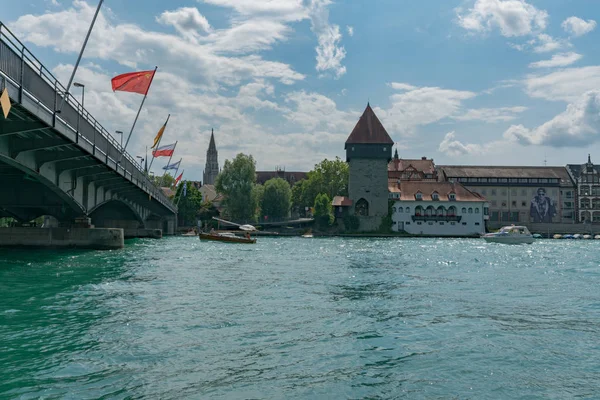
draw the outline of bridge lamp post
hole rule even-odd
[[[136,158],[140,159],[140,168],[142,168],[142,163],[144,163],[145,159],[144,157],[140,156],[136,156]],[[146,171],[147,167],[146,169],[145,167],[144,172],[148,172]]]
[[[120,144],[122,150],[123,133],[122,131],[118,130],[114,132],[119,135],[120,135]]]
[[[80,87],[82,90],[81,109],[81,113],[78,112],[77,125],[77,133],[79,132],[80,124],[80,117],[83,112],[84,108],[84,107],[85,85],[81,83],[77,82],[75,82],[72,84],[76,87]]]

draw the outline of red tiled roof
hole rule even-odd
[[[388,171],[403,171],[411,167],[417,171],[422,172],[426,174],[435,174],[435,165],[433,159],[403,159],[394,159],[388,163]]]
[[[352,200],[347,197],[343,196],[336,196],[333,198],[332,205],[337,207],[338,206],[347,207],[352,205]]]
[[[369,104],[368,104],[364,112],[357,123],[352,132],[346,141],[346,144],[392,144],[394,143],[377,117]]]
[[[427,201],[431,201],[433,192],[437,192],[439,197],[439,201],[449,201],[449,194],[454,192],[456,201],[487,201],[482,196],[465,188],[462,184],[454,182],[409,181],[403,181],[399,183],[395,180],[388,180],[388,186],[389,192],[396,193],[401,192],[400,200],[410,201],[414,201],[417,192],[422,192],[422,200]]]

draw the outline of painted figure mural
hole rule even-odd
[[[556,214],[556,209],[553,201],[550,197],[546,196],[546,190],[543,188],[539,188],[537,191],[537,195],[531,200],[530,215],[534,223],[551,223],[553,218]]]

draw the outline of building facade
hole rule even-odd
[[[388,179],[387,174],[388,164],[391,160],[393,141],[390,137],[368,103],[365,110],[345,143],[346,159],[349,164],[349,175],[348,190],[350,203],[349,210],[350,214],[359,217],[359,231],[373,231],[379,229],[383,217],[388,216]]]
[[[218,154],[216,147],[214,136],[214,130],[211,130],[211,136],[210,141],[206,156],[206,162],[205,169],[203,173],[203,184],[215,185],[216,178],[219,173]]]
[[[395,201],[392,210],[392,229],[399,232],[404,231],[410,234],[417,235],[446,236],[469,236],[478,237],[485,232],[485,222],[488,218],[488,206],[486,201],[482,196],[470,191],[458,183],[422,181],[395,181],[390,179],[389,188],[389,198]]]
[[[575,196],[575,185],[565,167],[493,166],[439,166],[439,180],[462,183],[467,189],[478,193],[488,200],[490,216],[489,221],[491,226],[513,223],[576,223]]]
[[[600,166],[593,165],[589,154],[587,164],[568,164],[567,168],[575,184],[575,197],[574,201],[576,205],[577,222],[586,223],[600,223]]]
[[[397,150],[396,149],[393,159],[388,164],[388,177],[391,179],[399,179],[405,181],[438,181],[438,172],[435,167],[433,159],[427,159],[427,157],[423,157],[420,159],[407,159],[399,158]]]
[[[285,169],[278,168],[274,171],[256,171],[256,182],[259,184],[263,184],[267,181],[274,178],[280,178],[285,180],[292,186],[299,181],[307,177],[307,172],[285,171]]]

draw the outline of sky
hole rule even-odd
[[[324,158],[344,157],[344,143],[369,101],[404,158],[432,157],[437,164],[522,165],[561,165],[586,162],[588,153],[600,163],[600,65],[599,40],[600,2],[587,0],[309,0],[135,0],[123,1],[105,0],[74,80],[86,84],[85,106],[108,131],[129,131],[141,101],[141,95],[111,91],[110,79],[118,74],[159,67],[127,151],[141,157],[170,113],[171,117],[161,144],[178,142],[174,160],[181,158],[186,179],[201,180],[211,129],[214,129],[220,165],[240,152],[253,155],[259,170],[307,171]],[[2,5],[2,21],[62,83],[67,83],[98,2],[78,0],[26,0]],[[152,169],[158,173],[167,160],[158,158]]]

